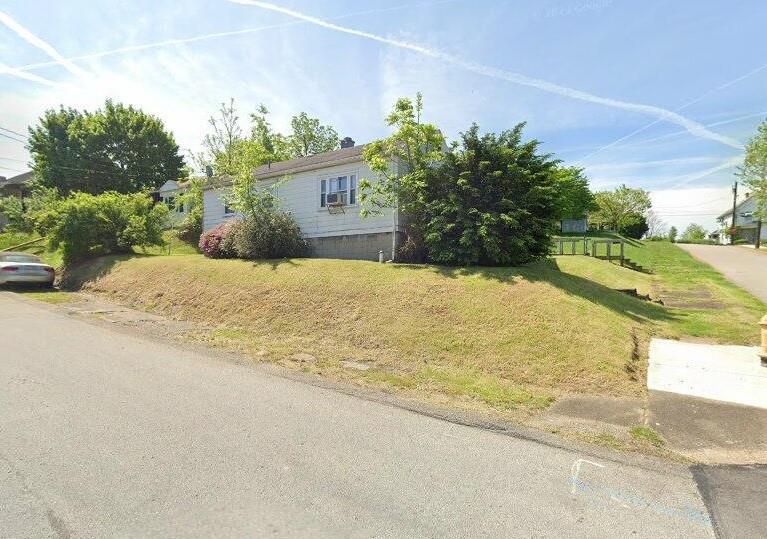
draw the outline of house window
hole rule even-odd
[[[345,175],[320,180],[320,207],[325,207],[329,204],[337,203],[343,205],[355,205],[357,200],[357,179],[356,175]]]
[[[229,204],[224,203],[224,214],[227,215],[233,215],[235,212],[233,208],[228,205]]]
[[[168,196],[163,198],[164,202],[170,211],[175,209],[175,197],[171,196]]]

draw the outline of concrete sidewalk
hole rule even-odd
[[[662,339],[652,339],[650,346],[647,385],[649,390],[662,391],[767,409],[767,367],[762,366],[758,347],[691,343]]]
[[[676,244],[699,260],[709,264],[726,277],[763,301],[767,303],[767,254],[738,246],[699,245],[691,244]]]

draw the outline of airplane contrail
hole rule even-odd
[[[16,68],[0,63],[0,74],[7,74],[15,77],[45,85],[50,86],[56,85],[54,82],[47,79],[34,74],[25,72]]]
[[[685,176],[681,181],[665,189],[675,189],[716,173],[725,170],[735,167],[742,162],[742,157],[738,156],[728,158],[718,165],[702,171]]]
[[[79,76],[86,75],[86,72],[77,66],[62,55],[51,45],[34,34],[6,13],[0,10],[0,21],[6,26],[13,31],[26,42],[43,51],[54,60],[58,64],[62,66],[73,74]]]
[[[735,84],[761,71],[767,69],[767,63],[748,72],[743,75],[729,81],[709,90],[698,97],[686,103],[674,111],[679,112],[701,101],[712,94]],[[661,120],[657,119],[649,123],[610,143],[600,147],[591,153],[579,159],[576,163],[580,163],[600,153],[605,150],[615,146],[620,143],[656,125]]]
[[[288,27],[307,23],[296,19],[295,21],[236,30],[204,34],[185,38],[177,38],[142,44],[131,45],[103,51],[66,58],[71,62],[76,61],[97,59],[114,55],[151,49],[191,43],[213,39],[247,34]],[[329,20],[339,20],[371,14],[377,14],[405,9],[411,9],[415,7],[424,7],[456,2],[461,0],[439,0],[414,4],[408,4],[358,11],[330,18]],[[58,61],[48,61],[27,64],[16,68],[21,71],[28,71],[58,65]]]
[[[445,52],[400,40],[385,37],[371,33],[338,25],[322,19],[267,2],[256,0],[227,0],[234,3],[253,6],[279,13],[331,30],[371,40],[392,46],[408,50],[451,64],[481,75],[539,89],[546,92],[606,106],[654,116],[660,120],[665,120],[683,127],[694,136],[718,142],[733,148],[742,149],[743,145],[739,141],[708,130],[701,124],[672,111],[659,107],[623,101],[599,96],[539,79],[532,78],[521,74],[463,59]]]

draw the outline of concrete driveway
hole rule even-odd
[[[735,538],[764,536],[764,509],[750,511],[751,519],[742,518],[746,501],[764,499],[757,491],[737,493],[737,499],[722,506],[718,489],[733,490],[716,478],[679,464],[587,452],[575,446],[554,446],[517,436],[451,423],[273,374],[275,370],[230,362],[204,352],[172,345],[71,316],[0,291],[0,537],[442,537],[708,537],[732,523]]]
[[[679,244],[677,245],[699,260],[709,264],[728,278],[761,300],[767,303],[767,253],[759,252],[745,247],[733,246],[699,245],[691,244]]]

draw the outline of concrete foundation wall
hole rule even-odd
[[[377,261],[381,250],[384,252],[384,260],[390,260],[392,256],[392,231],[383,233],[377,233],[322,237],[308,238],[313,250],[313,256],[319,258],[355,259]]]

